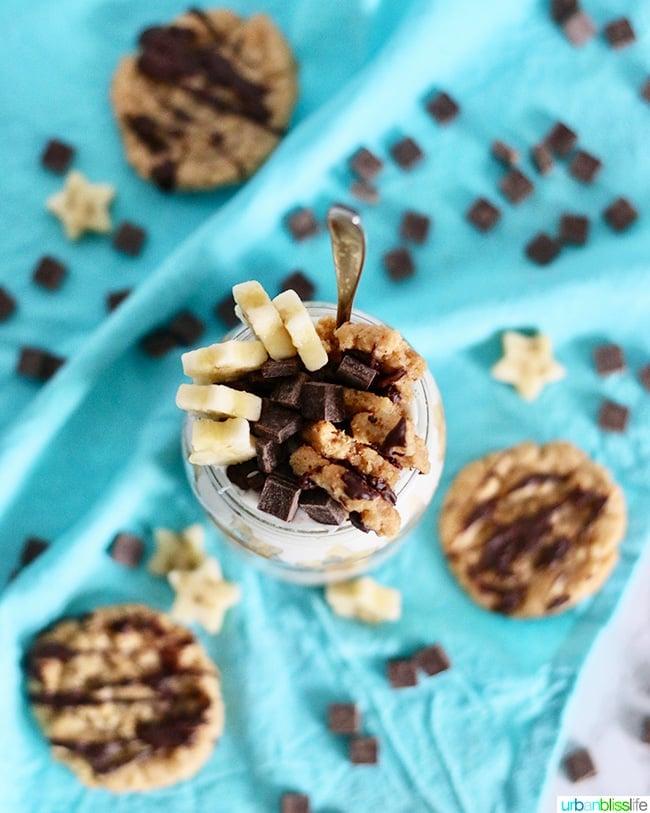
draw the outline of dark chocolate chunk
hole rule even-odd
[[[22,568],[27,566],[44,552],[48,548],[50,543],[47,541],[37,537],[30,537],[25,540],[22,548],[19,561],[19,566]]]
[[[213,312],[226,328],[230,329],[240,324],[240,322],[235,312],[235,302],[231,292],[214,305]]]
[[[66,143],[56,139],[51,139],[46,145],[41,156],[41,164],[52,171],[61,174],[66,172],[74,156],[75,152],[74,148]]]
[[[499,188],[502,193],[511,203],[516,204],[520,203],[531,195],[534,189],[534,185],[522,172],[517,169],[511,169],[500,181]]]
[[[336,423],[345,419],[345,409],[343,391],[343,387],[330,383],[314,381],[308,381],[303,384],[301,398],[301,412],[306,419],[315,421],[322,420]]]
[[[583,779],[595,776],[597,772],[590,754],[586,748],[579,748],[567,755],[564,759],[564,766],[569,779],[574,783]]]
[[[108,311],[111,312],[117,308],[132,292],[131,287],[110,292],[106,296],[106,306]]]
[[[588,184],[592,183],[602,167],[602,162],[594,156],[584,151],[578,151],[568,168],[569,173],[577,180],[583,183]]]
[[[647,744],[650,744],[650,716],[646,716],[642,722],[641,735],[641,741]]]
[[[525,253],[529,259],[539,265],[546,265],[553,261],[558,255],[561,249],[561,244],[545,232],[540,232],[525,246]]]
[[[545,138],[545,142],[555,156],[563,157],[567,156],[576,144],[578,136],[575,132],[562,122],[557,122],[549,132]]]
[[[302,241],[311,237],[319,232],[319,226],[312,210],[308,208],[298,208],[292,212],[287,216],[285,221],[288,229],[294,240],[298,241]]]
[[[146,236],[146,230],[135,224],[124,220],[117,229],[113,237],[112,243],[114,248],[121,252],[130,256],[137,256],[141,252]]]
[[[32,278],[35,283],[42,287],[52,291],[59,289],[67,273],[67,267],[52,256],[46,255],[41,258],[34,269]]]
[[[248,490],[252,488],[258,490],[256,485],[261,475],[261,481],[259,484],[260,491],[265,477],[258,469],[257,458],[252,459],[238,464],[229,465],[226,469],[226,475],[231,482],[239,487],[243,490]]]
[[[389,660],[387,664],[387,675],[392,688],[398,689],[417,685],[417,670],[415,661],[411,659],[405,659],[400,658]]]
[[[376,177],[383,167],[383,162],[373,153],[365,147],[361,147],[353,154],[349,160],[349,166],[359,179],[367,183],[372,181]]]
[[[650,102],[650,76],[644,83],[641,89],[641,96],[646,102]]]
[[[440,92],[430,99],[427,103],[426,108],[430,115],[435,119],[438,124],[445,125],[454,120],[460,112],[460,107],[446,92]]]
[[[507,167],[512,167],[519,163],[520,157],[519,152],[515,149],[499,139],[496,139],[492,142],[491,149],[492,156]]]
[[[484,198],[477,198],[466,214],[466,219],[476,228],[482,232],[486,232],[493,228],[500,218],[501,214],[500,210],[488,200]]]
[[[579,11],[579,4],[578,0],[552,0],[551,7],[551,15],[554,21],[558,23],[561,23],[573,14]]]
[[[639,379],[642,385],[646,390],[650,391],[650,364],[646,364],[639,372]]]
[[[598,424],[603,431],[615,432],[622,433],[626,431],[630,412],[628,408],[609,400],[604,400],[601,406],[598,416]]]
[[[306,795],[294,792],[287,793],[284,793],[281,798],[281,813],[311,813],[310,800]]]
[[[408,240],[418,244],[423,244],[427,239],[431,222],[429,217],[411,210],[405,212],[402,218],[400,229],[400,238],[404,240]]]
[[[364,363],[351,354],[346,353],[342,357],[341,361],[336,370],[335,374],[337,379],[347,386],[359,390],[368,390],[374,381],[377,375],[377,370]]]
[[[410,170],[424,159],[424,154],[418,144],[411,137],[405,137],[391,146],[389,151],[394,161],[404,170]]]
[[[328,709],[328,728],[332,733],[341,734],[355,734],[360,730],[361,718],[359,710],[357,705],[353,703],[331,703]]]
[[[311,519],[322,524],[331,525],[339,525],[345,520],[347,515],[345,509],[323,489],[317,488],[303,491],[300,497],[300,506],[308,515]]]
[[[65,358],[58,356],[40,348],[30,347],[23,347],[20,351],[16,369],[17,374],[23,377],[30,378],[40,381],[47,381],[52,377],[65,362]]]
[[[591,17],[585,11],[580,10],[566,19],[562,24],[562,29],[566,37],[574,47],[579,48],[583,46],[595,36],[596,32],[596,28]]]
[[[349,758],[351,763],[356,765],[361,764],[377,764],[379,753],[379,745],[377,739],[371,736],[354,736],[350,739],[349,746]]]
[[[168,326],[168,330],[175,339],[177,343],[183,346],[190,346],[197,343],[205,331],[205,323],[189,311],[182,311],[175,316]]]
[[[268,474],[274,471],[285,456],[283,446],[268,438],[261,438],[257,437],[255,441],[256,457],[258,469],[263,472]]]
[[[301,489],[297,482],[276,474],[271,474],[266,479],[257,505],[258,509],[285,521],[290,522],[294,517],[298,508]]]
[[[176,180],[177,166],[172,160],[165,160],[153,167],[151,174],[151,179],[160,190],[165,192],[174,191],[176,184]]]
[[[293,411],[264,400],[260,419],[252,425],[256,435],[270,439],[279,444],[284,442],[299,431],[302,425],[302,420],[299,414]]]
[[[146,334],[141,340],[140,345],[141,349],[151,358],[160,358],[178,346],[175,336],[166,328],[158,328]]]
[[[378,496],[377,492],[370,484],[366,478],[354,470],[350,469],[343,474],[341,479],[345,487],[345,491],[348,497],[353,500],[371,500]]]
[[[400,281],[414,275],[415,271],[415,266],[411,254],[407,248],[399,247],[384,254],[383,261],[385,267],[390,278],[395,281]]]
[[[371,530],[363,521],[362,517],[360,513],[356,511],[349,512],[348,518],[352,526],[365,533],[367,533]]]
[[[300,409],[302,387],[307,378],[306,374],[300,373],[299,375],[283,380],[276,384],[270,394],[269,399],[280,405],[292,409]]]
[[[376,187],[366,182],[356,180],[350,186],[350,193],[359,200],[372,205],[378,203],[379,199],[379,193]]]
[[[554,164],[552,155],[548,145],[543,142],[531,148],[532,159],[540,175],[546,175],[550,173],[553,168]]]
[[[596,369],[599,375],[606,376],[626,369],[626,364],[622,348],[619,344],[607,344],[596,347],[593,354]]]
[[[268,359],[262,366],[259,371],[263,379],[285,378],[296,375],[301,372],[301,364],[298,356],[294,356],[289,358],[280,360]]]
[[[312,280],[305,275],[301,270],[296,270],[280,282],[280,291],[294,290],[303,302],[313,300],[316,292],[316,287]]]
[[[437,644],[419,649],[413,657],[416,665],[428,675],[432,676],[449,669],[451,665],[449,658],[443,648],[440,645]]]
[[[391,456],[395,453],[396,449],[402,449],[406,447],[407,425],[406,417],[402,416],[388,433],[385,438],[382,445],[382,452],[386,455]]]
[[[636,41],[636,36],[633,28],[628,18],[622,17],[611,22],[605,26],[604,31],[605,36],[611,48],[615,50],[619,50],[632,44]]]
[[[0,287],[0,322],[7,320],[12,315],[16,308],[16,302],[6,289]]]
[[[114,538],[109,549],[109,554],[113,560],[124,566],[132,568],[137,567],[140,563],[144,554],[145,544],[143,538],[127,532],[119,532]]]
[[[587,240],[589,232],[590,222],[586,216],[570,214],[563,214],[560,220],[558,239],[565,244],[584,245]]]
[[[638,216],[638,212],[630,201],[624,197],[620,197],[615,200],[604,210],[603,215],[604,219],[612,229],[619,232],[624,231],[632,225],[636,220]]]

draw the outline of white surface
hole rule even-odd
[[[583,669],[576,692],[569,708],[563,754],[573,747],[584,746],[590,751],[598,772],[595,777],[575,783],[569,781],[560,765],[538,813],[556,813],[556,795],[637,795],[650,794],[650,745],[641,742],[641,727],[644,716],[650,715],[650,569],[650,554],[646,554],[637,568],[614,616],[596,642]]]

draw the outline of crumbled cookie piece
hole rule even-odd
[[[48,198],[46,202],[46,209],[54,214],[62,223],[66,236],[71,240],[76,240],[87,231],[106,233],[111,230],[111,223],[109,208],[116,194],[114,187],[106,183],[91,184],[79,171],[71,171],[67,176],[62,190]]]
[[[178,532],[163,528],[154,529],[154,536],[156,547],[156,553],[149,559],[148,568],[150,572],[161,576],[166,575],[171,571],[184,571],[197,569],[204,561],[206,557],[204,549],[205,531],[201,524],[194,524]]]
[[[412,420],[408,417],[401,415],[395,420],[393,415],[387,420],[370,412],[359,412],[352,418],[350,426],[352,437],[364,443],[380,448],[382,454],[386,456],[394,465],[398,465],[402,468],[414,468],[424,474],[430,472],[430,462],[428,453],[423,439],[416,434],[415,427]]]
[[[331,608],[340,616],[348,618],[353,618],[372,624],[377,624],[390,621],[398,621],[401,615],[401,594],[399,590],[382,585],[369,577],[363,577],[355,580],[328,585],[325,592],[326,599]]]
[[[215,634],[221,630],[226,611],[240,600],[240,586],[225,581],[218,562],[214,558],[210,557],[203,561],[201,565],[193,570],[172,570],[167,574],[169,581],[177,594],[170,613],[172,619],[187,623],[198,622],[209,632]]]
[[[495,380],[512,384],[522,398],[531,401],[538,397],[546,384],[560,380],[566,375],[565,368],[553,358],[551,341],[548,336],[541,334],[529,336],[513,331],[505,331],[502,336],[504,356],[492,367],[491,374]]]

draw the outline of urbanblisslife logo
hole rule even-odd
[[[650,811],[650,796],[563,796],[558,796],[557,801],[557,811],[576,813],[585,813],[589,811],[600,811],[606,813]]]

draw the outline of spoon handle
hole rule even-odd
[[[366,248],[365,234],[362,228],[360,215],[356,211],[339,204],[333,204],[327,212],[327,223],[331,238],[332,250],[337,282],[337,327],[350,320],[354,299],[365,260]]]

